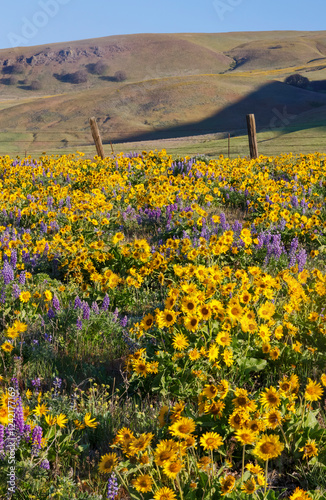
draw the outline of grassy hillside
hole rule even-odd
[[[314,129],[314,138],[322,137],[326,102],[326,92],[296,88],[282,83],[286,77],[297,72],[315,82],[326,80],[326,32],[256,32],[251,33],[140,35],[126,35],[33,47],[0,50],[0,154],[51,150],[61,152],[83,149],[92,142],[89,127],[89,116],[96,116],[105,142],[148,141],[176,138],[189,137],[194,145],[202,140],[196,136],[215,133],[245,134],[245,113],[256,113],[258,131],[263,141],[267,131],[272,137],[286,133],[285,148],[293,131]],[[81,83],[69,83],[69,75],[82,71],[86,80]],[[115,76],[118,71],[125,72],[125,81],[118,81]],[[98,62],[102,63],[101,75],[94,71]],[[31,90],[33,82],[38,82],[38,90]]]

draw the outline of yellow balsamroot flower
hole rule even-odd
[[[296,489],[290,497],[289,500],[312,500],[312,498],[309,493],[305,491],[298,487]]]
[[[184,313],[188,315],[188,314],[192,315],[195,313],[198,302],[199,302],[197,297],[194,295],[192,296],[188,296],[183,298],[181,302],[181,309]]]
[[[165,475],[170,479],[175,479],[180,471],[182,470],[183,466],[183,462],[180,460],[177,460],[173,461],[168,461],[164,464],[163,469]]]
[[[59,413],[61,414],[56,417],[56,423],[60,428],[64,428],[67,426],[65,425],[68,421],[68,420],[65,414]]]
[[[279,436],[274,434],[269,435],[263,434],[260,438],[255,447],[253,453],[259,458],[265,461],[275,458],[281,454],[284,448],[284,444],[279,441]]]
[[[13,328],[17,330],[19,333],[23,333],[27,330],[27,326],[26,324],[19,321],[19,320],[15,320],[13,324]]]
[[[241,487],[242,490],[247,494],[252,494],[256,491],[257,487],[257,484],[254,478],[250,478],[250,479],[243,483]]]
[[[1,406],[0,409],[0,423],[5,426],[8,425],[9,420],[8,419],[8,405],[4,406]]]
[[[187,330],[194,332],[197,330],[199,325],[200,319],[198,316],[191,315],[187,315],[189,316],[184,317],[184,324]]]
[[[176,500],[177,498],[175,493],[174,492],[174,491],[167,487],[161,487],[154,495],[154,500]]]
[[[99,423],[95,421],[95,418],[91,419],[91,414],[89,413],[87,413],[84,418],[85,425],[88,427],[92,428],[96,428]]]
[[[323,386],[326,386],[326,374],[322,374],[321,377],[321,382]]]
[[[152,433],[142,433],[138,438],[134,438],[130,443],[130,448],[129,455],[132,456],[142,451],[145,451],[146,449],[150,444],[154,436]]]
[[[49,415],[45,415],[45,419],[48,425],[52,426],[56,424],[56,416]]]
[[[316,445],[316,441],[314,440],[308,439],[308,440],[304,446],[298,451],[303,451],[304,453],[303,458],[310,458],[318,455],[318,449]]]
[[[196,425],[192,418],[182,417],[172,424],[169,428],[171,435],[182,438],[186,439],[189,435],[195,432],[196,426]]]
[[[248,428],[242,428],[244,429],[239,429],[235,432],[235,436],[238,441],[243,445],[252,444],[257,440],[258,434],[250,429]]]
[[[33,411],[36,415],[42,417],[40,416],[44,415],[49,412],[48,408],[47,408],[46,404],[38,404]]]
[[[278,393],[277,389],[271,386],[269,389],[265,389],[265,390],[266,391],[261,394],[260,399],[261,404],[269,409],[272,408],[276,408],[280,407],[281,399]]]
[[[263,468],[258,465],[254,465],[250,463],[246,465],[246,469],[251,472],[251,473],[256,475],[261,474],[265,473],[264,472]]]
[[[115,466],[116,466],[118,459],[117,455],[114,453],[109,453],[101,457],[101,460],[98,467],[100,473],[111,473]]]
[[[132,361],[132,365],[134,370],[137,374],[146,378],[149,372],[147,363],[146,362],[144,359],[140,358],[141,359],[133,360]]]
[[[218,387],[213,384],[206,384],[201,394],[205,396],[209,399],[213,399],[217,396],[219,391]]]
[[[281,425],[282,421],[282,416],[280,411],[276,410],[272,410],[263,416],[264,420],[264,421],[267,428],[274,429],[280,425]]]
[[[45,290],[44,294],[46,302],[47,301],[53,300],[52,299],[52,292],[48,290]]]
[[[232,366],[234,361],[233,358],[233,352],[231,348],[226,348],[223,352],[222,354],[224,362],[228,367]]]
[[[14,339],[18,337],[19,336],[19,332],[13,327],[9,327],[6,333],[6,336],[12,339]]]
[[[178,450],[178,446],[176,442],[172,440],[163,440],[158,443],[154,452],[154,460],[156,464],[160,466],[164,466],[167,461],[173,461],[177,458]]]
[[[262,318],[263,319],[268,319],[268,320],[274,315],[275,311],[275,306],[273,303],[267,302],[261,306],[258,311],[258,316]]]
[[[197,348],[193,348],[195,349],[191,349],[188,353],[188,357],[189,355],[190,360],[195,361],[201,357],[201,355]]]
[[[308,382],[304,396],[306,400],[310,402],[317,401],[322,397],[324,391],[319,383],[313,381],[312,379],[308,378]]]
[[[173,310],[166,310],[162,311],[161,311],[157,313],[156,320],[157,323],[159,328],[161,329],[165,327],[169,327],[173,325],[176,322],[177,318],[177,313]]]
[[[133,433],[129,428],[123,427],[118,432],[116,436],[116,441],[121,444],[129,442],[134,439],[135,439],[135,437]]]
[[[136,479],[135,478],[132,482],[134,488],[139,492],[144,493],[148,492],[152,490],[152,487],[153,481],[150,475],[146,474],[138,476]]]
[[[236,480],[235,480],[234,476],[233,476],[229,474],[219,480],[221,485],[221,492],[222,496],[223,496],[229,493],[233,490],[235,483]]]
[[[201,436],[200,440],[200,444],[202,445],[205,450],[216,450],[223,444],[223,440],[221,436],[218,434],[214,432],[206,432],[205,434]]]
[[[141,322],[141,327],[146,331],[152,327],[154,323],[154,319],[153,315],[149,313],[150,314],[145,315]]]
[[[222,417],[224,408],[225,408],[225,403],[221,402],[223,401],[217,400],[219,401],[214,401],[211,403],[205,403],[204,408],[204,413],[212,415],[215,421],[217,415],[220,419]]]
[[[118,242],[123,240],[124,238],[124,237],[123,233],[119,232],[117,233],[116,233],[112,239],[112,242],[114,245],[118,243]]]
[[[169,407],[165,405],[161,408],[158,418],[160,425],[161,429],[167,422],[167,416],[169,412]]]
[[[74,423],[77,429],[80,430],[84,429],[86,427],[84,423],[80,422],[77,418],[75,421],[74,419]]]
[[[236,388],[234,392],[235,398],[231,401],[238,410],[253,411],[255,411],[257,406],[254,401],[251,401],[248,396],[248,391],[245,389],[240,388]]]
[[[183,351],[184,350],[188,347],[189,343],[188,338],[182,333],[175,333],[173,337],[172,345],[175,350]]]
[[[1,346],[2,350],[6,352],[11,353],[11,352],[14,348],[14,346],[8,341],[4,342]]]
[[[30,300],[31,296],[31,293],[27,291],[24,291],[20,293],[19,298],[21,302],[26,303]]]

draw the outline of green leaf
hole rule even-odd
[[[239,358],[238,362],[240,369],[243,370],[248,373],[251,372],[258,372],[264,370],[267,364],[267,361],[263,359],[252,358],[248,358],[243,360]]]

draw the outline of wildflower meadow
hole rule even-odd
[[[86,159],[83,153],[23,158],[0,157],[0,499],[131,499],[145,500],[272,499],[305,500],[326,498],[326,154],[229,159],[222,156],[214,160],[203,156],[172,159],[165,150],[122,154],[109,158]]]

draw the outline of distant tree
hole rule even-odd
[[[299,74],[293,74],[286,78],[284,81],[286,84],[294,86],[299,88],[303,88],[304,89],[308,87],[309,83],[309,79]]]
[[[10,77],[6,79],[6,84],[12,86],[16,85],[17,83],[17,78],[14,76],[10,76]]]
[[[61,74],[54,73],[53,76],[58,80],[62,82],[76,84],[78,84],[87,82],[88,78],[87,72],[84,70],[79,70],[73,73],[67,73],[61,72]]]
[[[107,64],[102,61],[98,61],[98,62],[94,64],[93,69],[93,74],[99,75],[103,75],[107,72],[109,68]]]
[[[122,70],[118,71],[114,74],[114,77],[115,81],[120,82],[122,82],[126,80],[127,79],[127,75],[126,75],[125,71],[120,71]]]
[[[16,63],[11,66],[11,73],[14,74],[23,74],[25,70],[24,66],[23,65],[19,63]]]
[[[67,81],[74,84],[86,83],[88,79],[88,76],[86,71],[82,70],[79,70],[74,73],[71,73]]]
[[[42,88],[42,84],[39,80],[35,80],[31,82],[30,86],[30,90],[34,91],[41,90]]]

